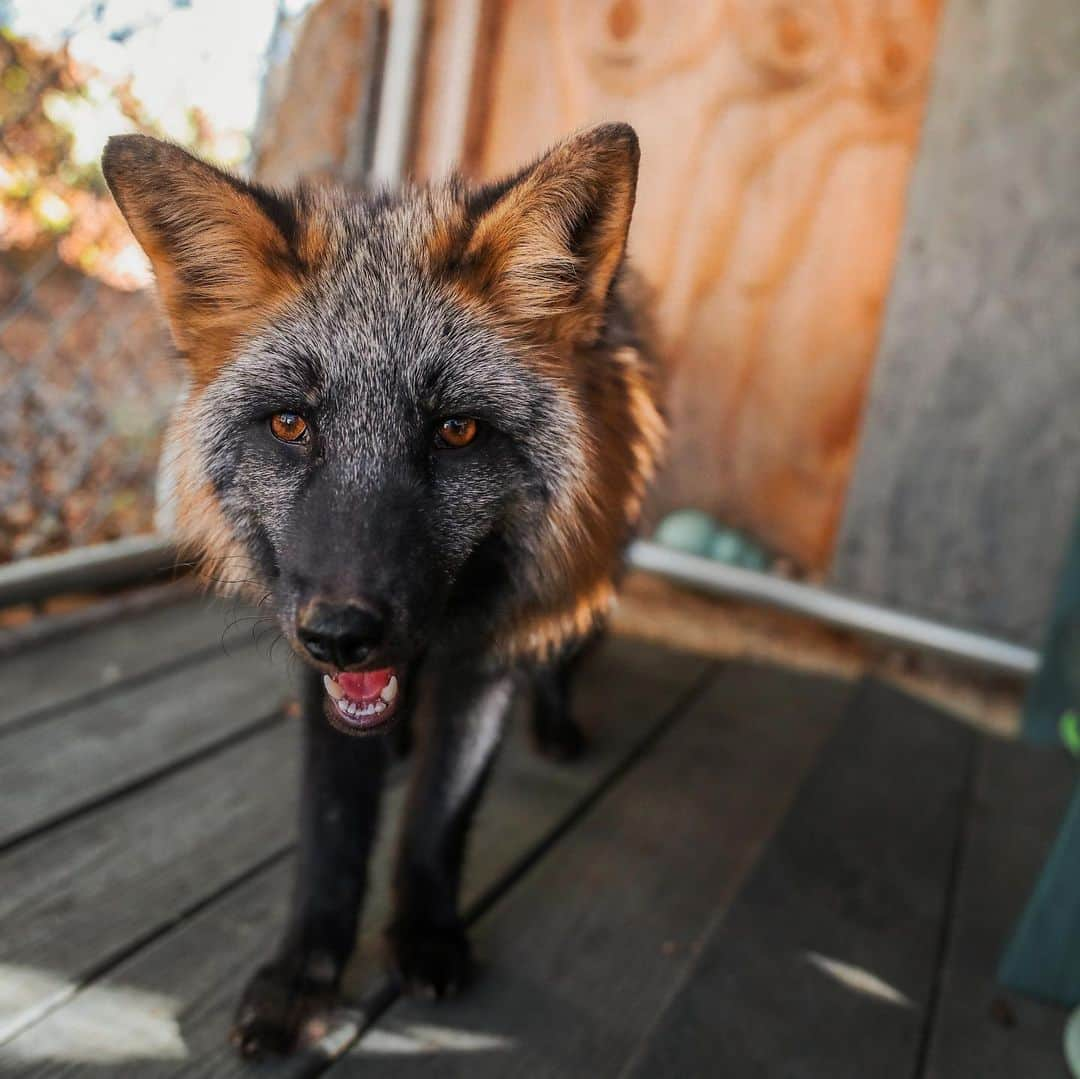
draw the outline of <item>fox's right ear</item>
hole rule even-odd
[[[611,285],[623,259],[635,198],[639,158],[638,137],[627,123],[607,123],[588,128],[565,139],[520,173],[474,192],[471,209],[473,218],[465,250],[457,260],[459,279],[466,290],[494,307],[505,320],[581,341],[592,339],[600,326]]]
[[[197,382],[208,382],[231,354],[239,338],[297,290],[308,260],[295,202],[205,163],[175,145],[138,134],[110,138],[101,161],[106,181],[133,234],[150,259],[177,346],[186,357]]]

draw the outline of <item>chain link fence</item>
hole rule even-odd
[[[0,396],[5,416],[0,458],[0,560],[19,558],[149,530],[152,526],[154,480],[161,430],[177,385],[177,371],[161,321],[146,291],[124,292],[65,264],[54,247],[28,259],[0,252]]]
[[[136,128],[171,137],[218,158],[240,145],[232,160],[243,160],[247,132],[214,130],[216,118],[194,105],[182,119],[189,129],[178,133],[159,122],[133,90],[134,78],[104,74],[80,61],[68,44],[89,27],[116,54],[158,31],[164,20],[197,16],[204,20],[232,18],[232,7],[193,4],[191,0],[148,0],[142,22],[111,22],[108,2],[75,6],[71,24],[48,43],[21,33],[17,24],[18,0],[0,0],[0,405],[0,563],[152,530],[157,461],[164,425],[179,385],[180,371],[162,319],[126,229],[105,188],[96,160],[100,145],[80,160],[77,144],[88,121],[99,141],[110,131]],[[254,87],[285,10],[283,0],[257,0],[271,34],[238,77]],[[159,42],[144,42],[152,61],[164,48]],[[39,20],[44,10],[28,2],[23,7]]]

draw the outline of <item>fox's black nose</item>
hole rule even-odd
[[[317,661],[334,665],[342,669],[364,662],[383,640],[387,621],[377,606],[365,602],[352,602],[342,605],[323,602],[309,603],[300,613],[297,631],[299,640],[310,655]]]

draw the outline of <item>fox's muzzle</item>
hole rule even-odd
[[[406,477],[344,490],[328,474],[316,478],[299,494],[276,555],[280,570],[278,588],[283,627],[306,659],[330,672],[380,668],[412,660],[423,648],[445,594],[447,573],[435,554],[427,525],[422,494]]]

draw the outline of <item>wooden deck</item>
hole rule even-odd
[[[26,1076],[427,1076],[914,1077],[1065,1079],[1060,1048],[1064,1011],[1009,996],[993,984],[993,970],[1069,797],[1075,771],[1058,757],[989,739],[880,683],[850,684],[760,665],[721,664],[627,640],[612,640],[592,659],[577,691],[578,714],[593,736],[588,758],[563,768],[535,758],[516,724],[473,836],[466,897],[483,972],[470,992],[456,1001],[430,1005],[396,998],[375,957],[378,929],[387,916],[386,862],[394,834],[387,827],[351,985],[357,1004],[315,1051],[253,1068],[235,1061],[224,1043],[229,1016],[243,981],[274,945],[287,899],[293,847],[298,723],[286,711],[284,647],[272,667],[244,621],[223,633],[235,610],[226,604],[159,596],[105,619],[73,618],[65,631],[7,647],[0,665],[0,1074]],[[389,790],[388,822],[403,794],[404,764]]]

